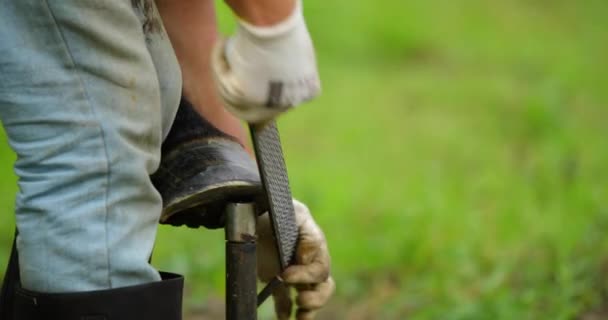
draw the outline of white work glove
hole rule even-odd
[[[293,201],[299,234],[295,256],[295,264],[290,266],[280,275],[284,282],[275,289],[273,293],[276,314],[279,320],[289,319],[292,307],[292,303],[289,285],[294,286],[297,292],[296,303],[298,307],[296,319],[301,320],[313,319],[318,309],[325,305],[335,290],[335,283],[330,274],[330,258],[326,240],[322,231],[313,219],[308,208],[303,204],[294,199]],[[258,218],[257,226],[258,242],[259,247],[257,260],[258,268],[258,275],[261,281],[268,282],[279,273],[278,255],[273,236],[269,216],[266,212]]]
[[[212,56],[212,67],[216,84],[228,110],[239,118],[251,123],[260,123],[271,119],[293,107],[312,99],[320,93],[320,84],[313,45],[302,14],[301,4],[298,0],[293,14],[277,25],[260,27],[252,25],[244,21],[239,21],[237,30],[234,36],[224,41],[219,41]]]

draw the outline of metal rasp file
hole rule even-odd
[[[288,267],[295,252],[298,235],[298,231],[286,167],[277,126],[275,120],[263,125],[256,125],[250,124],[250,129],[256,157],[268,207],[271,223],[273,229],[279,256],[281,271]],[[258,305],[262,303],[271,292],[273,288],[281,282],[277,276],[258,296]]]

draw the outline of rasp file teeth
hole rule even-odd
[[[281,262],[283,268],[288,266],[294,254],[298,235],[298,233],[289,182],[278,130],[274,121],[263,126],[251,126],[251,131],[257,160],[268,203],[269,211],[274,230]]]

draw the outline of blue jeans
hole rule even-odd
[[[159,274],[148,262],[152,249],[161,208],[161,199],[148,177],[159,166],[161,142],[176,114],[181,92],[181,77],[178,64],[153,0],[0,0],[0,116],[12,148],[18,156],[14,169],[19,178],[19,190],[16,202],[16,216],[19,235],[17,240],[22,286],[27,289],[42,292],[68,292],[115,288],[160,280]]]

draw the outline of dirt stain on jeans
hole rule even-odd
[[[154,5],[153,0],[131,0],[133,8],[137,10],[141,13],[142,17],[142,28],[145,35],[148,36],[154,34],[162,34],[162,21],[160,17],[155,9]]]

